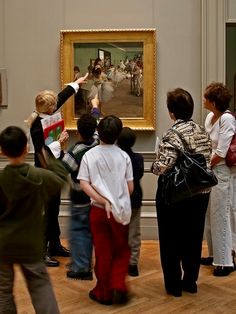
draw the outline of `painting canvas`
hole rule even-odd
[[[118,116],[122,119],[124,125],[132,127],[133,129],[148,130],[153,130],[155,126],[155,114],[156,62],[155,39],[156,34],[154,29],[144,29],[140,30],[119,30],[61,31],[61,63],[62,85],[72,80],[73,76],[73,66],[79,66],[81,76],[88,72],[89,76],[86,83],[81,85],[79,91],[75,97],[69,100],[63,111],[66,127],[72,129],[76,128],[76,120],[80,115],[89,110],[89,104],[93,95],[93,89],[98,90],[102,113],[104,115],[112,114]]]

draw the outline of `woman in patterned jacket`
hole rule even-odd
[[[161,261],[164,277],[165,286],[167,293],[177,297],[181,296],[183,290],[192,293],[197,293],[197,281],[199,272],[201,255],[202,242],[206,212],[208,204],[210,191],[208,190],[170,205],[167,205],[161,194],[162,186],[161,175],[174,166],[178,157],[178,151],[171,144],[183,149],[183,140],[191,153],[199,153],[204,154],[208,167],[210,163],[211,149],[211,142],[209,137],[204,128],[191,119],[194,107],[194,103],[191,95],[185,90],[181,88],[177,88],[167,93],[167,107],[170,117],[174,122],[173,126],[166,133],[163,137],[160,143],[156,159],[153,163],[152,168],[152,172],[159,176],[156,198],[156,203],[160,250]],[[182,140],[173,130],[174,128],[181,136]]]

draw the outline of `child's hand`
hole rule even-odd
[[[99,105],[98,92],[93,99],[92,98],[91,102],[93,108],[98,108]]]
[[[63,131],[62,132],[59,137],[58,140],[60,144],[62,149],[64,149],[65,146],[69,138],[69,135],[67,131],[65,130]]]
[[[112,211],[110,202],[108,201],[106,201],[105,204],[105,210],[107,214],[107,218],[110,219],[110,215],[111,211]]]

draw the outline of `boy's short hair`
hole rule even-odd
[[[106,144],[114,144],[118,137],[122,129],[122,122],[118,117],[111,115],[109,115],[102,119],[99,123],[97,129],[99,136],[100,140]]]
[[[8,157],[12,158],[19,157],[22,155],[27,145],[27,137],[24,131],[20,128],[16,126],[10,126],[6,128],[0,133],[0,145],[2,153]]]
[[[77,130],[81,136],[84,140],[89,140],[93,135],[95,131],[97,126],[97,122],[95,118],[89,114],[83,114],[77,121]]]
[[[136,136],[134,131],[131,128],[127,127],[123,127],[123,128],[117,140],[117,144],[121,149],[126,150],[130,149],[134,144],[136,140]]]

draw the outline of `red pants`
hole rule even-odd
[[[125,280],[127,275],[130,255],[130,250],[128,244],[128,225],[123,225],[115,221],[112,215],[108,220],[105,209],[92,206],[90,213],[90,224],[95,250],[95,273],[97,278],[97,282],[96,286],[93,290],[93,294],[100,300],[110,300],[112,297],[112,291],[116,289],[123,292],[127,292],[127,288]]]

